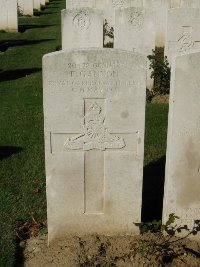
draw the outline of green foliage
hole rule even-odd
[[[103,26],[103,40],[104,48],[113,48],[113,44],[114,45],[112,41],[107,43],[105,43],[105,39],[107,35],[111,40],[114,40],[114,31],[113,27],[110,27],[106,19],[105,20]]]
[[[151,76],[154,80],[154,87],[153,91],[156,93],[161,94],[169,94],[170,86],[170,82],[171,70],[166,56],[164,56],[164,49],[162,48],[157,47],[155,50],[152,50],[152,55],[149,55],[148,58],[150,62],[150,69],[152,69]]]
[[[56,9],[53,8],[55,1],[50,3],[41,14],[40,17],[31,18],[19,17],[19,26],[25,30],[21,33],[0,33],[0,49],[6,47],[5,53],[0,53],[0,197],[1,201],[0,212],[0,267],[7,267],[14,266],[15,258],[15,254],[17,250],[15,229],[18,219],[27,222],[32,222],[32,215],[38,222],[46,220],[46,203],[44,161],[43,112],[42,103],[43,96],[42,85],[42,55],[55,51],[55,47],[61,42],[60,37],[60,12],[65,6],[65,0],[56,2]]]
[[[17,4],[17,9],[18,17],[19,17],[23,16],[23,12],[22,8],[18,5]]]
[[[153,96],[152,91],[147,88],[146,89],[146,102],[149,103],[151,102]]]
[[[149,233],[150,232],[157,233],[157,235],[149,236],[146,238],[139,240],[137,246],[137,250],[142,256],[150,261],[155,261],[160,262],[161,266],[165,266],[165,263],[172,262],[172,261],[185,253],[185,246],[180,243],[180,241],[187,238],[191,235],[196,235],[200,230],[200,220],[194,220],[194,224],[192,229],[189,229],[187,225],[179,226],[175,225],[175,221],[180,218],[173,213],[169,215],[169,217],[167,221],[163,226],[161,221],[154,221],[146,223],[134,223],[135,226],[139,227],[141,234]],[[184,231],[185,235],[181,237],[175,237],[179,234]]]

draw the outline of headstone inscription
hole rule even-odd
[[[128,8],[116,10],[115,34],[114,45],[115,49],[119,49],[141,53],[147,56],[152,54],[152,52],[155,48],[155,14],[147,9],[137,8],[131,7],[133,8]],[[149,61],[147,66],[148,71],[147,76],[147,86],[150,90],[153,86],[153,80],[150,78],[151,74],[151,70],[149,70]]]
[[[96,9],[88,8],[80,8],[78,9],[68,9],[62,10],[61,16],[62,18],[62,49],[68,49],[90,47],[95,47],[99,48],[103,47],[103,16],[102,11]]]
[[[43,60],[44,94],[45,147],[46,161],[47,196],[48,208],[48,225],[49,241],[64,234],[84,234],[88,233],[111,234],[133,234],[138,231],[132,222],[140,222],[141,207],[143,160],[144,137],[145,97],[146,85],[145,81],[146,73],[146,60],[144,56],[136,53],[110,49],[85,49],[81,50],[67,50],[46,55]]]
[[[32,17],[33,13],[33,0],[18,0],[18,7],[20,11],[23,15],[31,15]]]
[[[163,219],[164,223],[167,221],[169,214],[173,213],[181,218],[175,221],[178,226],[187,225],[191,230],[194,225],[194,221],[200,219],[200,144],[200,90],[199,92],[200,84],[200,64],[200,52],[186,55],[178,56],[173,59],[172,70],[172,75],[170,97],[168,134],[165,183],[165,188],[163,214]],[[198,232],[198,235],[189,237],[200,239],[200,235]]]
[[[186,54],[200,49],[200,27],[199,29],[200,21],[200,9],[194,8],[175,8],[168,11],[168,18],[167,37],[165,49],[165,54],[168,58],[169,63],[171,64],[172,58],[174,56],[182,54]]]
[[[6,30],[4,31],[14,32],[18,31],[18,22],[17,5],[17,1],[15,0],[0,0],[0,30]]]

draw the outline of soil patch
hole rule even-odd
[[[159,103],[157,104],[165,103],[169,103],[169,95],[157,95],[153,96],[151,103]]]
[[[25,246],[24,253],[25,262],[24,266],[27,267],[77,267],[109,267],[113,266],[122,267],[160,267],[164,266],[177,267],[200,267],[200,247],[197,242],[186,239],[179,241],[175,241],[178,239],[173,239],[171,245],[167,246],[165,243],[166,238],[164,239],[158,234],[148,233],[140,236],[115,236],[111,237],[94,235],[90,236],[76,237],[68,237],[64,239],[59,239],[50,244],[50,247],[47,247],[47,235],[42,235],[30,238],[25,244],[23,240],[20,244],[21,247]]]

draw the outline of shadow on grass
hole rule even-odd
[[[56,25],[50,25],[46,24],[42,25],[32,24],[20,24],[18,27],[18,31],[21,33],[23,33],[27,30],[31,29],[46,28],[51,27]]]
[[[46,42],[54,40],[55,39],[48,39],[34,40],[30,40],[23,39],[19,40],[6,40],[0,41],[0,52],[4,52],[10,47],[20,46],[29,45],[38,44],[44,42]]]
[[[143,198],[142,209],[142,222],[150,222],[154,220],[160,221],[162,218],[163,199],[164,189],[165,165],[165,162],[166,158],[165,156],[154,162],[152,162],[144,167],[143,182],[143,193],[142,200]]]
[[[13,267],[24,267],[24,260],[25,262],[24,255],[24,249],[20,246],[20,242],[19,238],[16,238],[16,242],[15,240],[16,244],[15,257],[15,263],[14,261]]]
[[[12,80],[15,80],[26,76],[40,71],[43,69],[40,68],[32,68],[28,69],[19,69],[13,70],[1,71],[0,74],[0,82]]]
[[[7,146],[0,146],[0,161],[2,161],[4,159],[9,157],[14,154],[20,153],[23,149],[21,147]]]

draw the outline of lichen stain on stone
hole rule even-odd
[[[129,113],[128,111],[124,111],[121,113],[121,117],[126,119],[127,117],[128,119]]]
[[[191,208],[192,205],[196,205],[194,206],[200,205],[200,175],[199,171],[200,163],[200,152],[197,147],[200,147],[191,140],[189,140],[187,146],[186,144],[185,149],[183,153],[182,158],[180,157],[181,162],[180,163],[179,168],[182,168],[176,170],[174,178],[176,179],[176,189],[178,193],[177,202],[181,207],[186,208]]]

